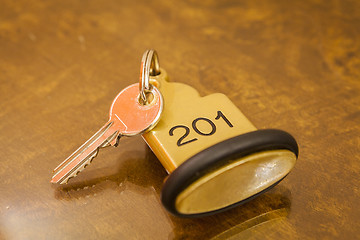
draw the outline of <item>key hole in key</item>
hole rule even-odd
[[[151,104],[154,100],[155,98],[153,93],[151,92],[147,92],[146,94],[145,92],[146,98],[146,102],[142,100],[142,99],[139,94],[138,98],[138,101],[141,106],[142,104],[142,106]]]

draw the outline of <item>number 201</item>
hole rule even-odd
[[[201,117],[194,120],[193,119],[192,126],[193,130],[200,135],[205,136],[209,136],[213,135],[216,131],[216,126],[213,121],[207,118]],[[187,136],[188,136],[190,132],[190,128],[186,126],[182,125],[176,125],[169,130],[169,135],[173,137],[175,129],[181,128],[185,129],[185,133],[179,138],[177,142],[177,146],[181,146],[198,140],[199,139],[195,138],[188,140],[184,141]],[[211,131],[209,132],[203,132],[198,129],[197,124],[198,121],[204,121],[208,123],[211,127]],[[231,128],[233,127],[232,123],[229,121],[221,111],[217,111],[217,115],[215,119],[215,120],[219,120],[221,118],[224,120],[227,125]]]

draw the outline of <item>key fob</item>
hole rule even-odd
[[[258,130],[230,100],[226,95],[217,93],[202,97],[195,89],[185,84],[168,81],[168,75],[162,68],[160,74],[151,78],[151,83],[161,90],[164,101],[164,108],[161,119],[154,129],[142,135],[148,145],[160,161],[169,174],[164,184],[161,195],[161,200],[166,209],[174,215],[184,217],[196,217],[214,214],[244,203],[267,191],[280,182],[290,171],[295,165],[298,155],[298,147],[295,139],[289,134],[283,131],[274,129]]]

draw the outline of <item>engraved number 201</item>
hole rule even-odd
[[[200,135],[206,136],[210,136],[214,134],[216,131],[216,126],[213,121],[207,118],[201,117],[194,120],[193,119],[192,126],[193,130]],[[195,138],[189,140],[185,140],[185,139],[189,134],[190,132],[190,128],[184,125],[176,125],[169,130],[169,135],[172,136],[174,135],[174,130],[180,128],[185,129],[185,133],[179,138],[177,142],[177,146],[181,146],[199,139]],[[197,126],[198,121],[203,121],[208,123],[211,127],[211,130],[208,132],[204,132],[199,130]],[[219,120],[221,117],[229,127],[233,127],[232,123],[229,121],[221,111],[217,111],[217,115],[215,119],[215,120]]]

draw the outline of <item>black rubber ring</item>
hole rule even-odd
[[[226,164],[229,160],[236,159],[258,152],[270,150],[286,149],[292,151],[298,158],[298,146],[296,140],[288,133],[284,131],[275,129],[267,129],[246,133],[226,140],[216,144],[198,153],[187,160],[171,173],[164,184],[161,195],[161,200],[165,208],[171,213],[176,216],[185,217],[198,217],[205,216],[224,211],[244,203],[269,190],[281,181],[282,179],[270,186],[266,189],[246,199],[240,201],[229,206],[216,210],[208,212],[195,214],[186,214],[180,213],[176,210],[175,203],[177,196],[192,183],[208,172],[211,169],[222,164]]]

